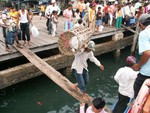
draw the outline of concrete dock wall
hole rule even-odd
[[[20,65],[12,68],[1,71],[0,72],[0,89],[2,89],[4,88],[12,85],[26,80],[37,76],[42,75],[42,72],[33,65],[31,63],[27,63],[27,64]],[[97,44],[95,49],[96,49],[95,53],[94,53],[96,56],[113,51],[117,49],[121,49],[132,44],[133,38],[133,36],[129,36],[122,39],[116,40],[114,42],[114,40],[100,44]],[[48,58],[42,59],[45,61],[50,65],[56,69],[58,70],[59,69],[67,67],[71,65],[74,57],[72,56],[66,56],[61,54],[57,54],[59,55],[52,56]]]

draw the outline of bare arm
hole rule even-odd
[[[144,51],[140,60],[139,63],[134,65],[133,68],[135,71],[138,71],[142,65],[143,65],[149,60],[150,56],[150,50],[146,50],[148,51]]]
[[[29,11],[27,11],[27,17],[31,24],[32,25],[33,25],[32,22],[32,17],[31,18],[30,19]],[[31,16],[32,16],[34,15],[31,14]]]

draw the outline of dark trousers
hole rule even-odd
[[[22,38],[25,42],[26,38],[27,36],[27,41],[30,41],[30,36],[29,27],[29,23],[20,23],[20,27],[22,32]]]
[[[106,25],[108,24],[109,17],[109,13],[106,13],[104,17],[105,26]]]
[[[8,47],[8,45],[6,41],[6,27],[2,27],[3,35],[3,36],[5,39],[5,46]]]
[[[48,29],[48,27],[50,19],[48,17],[47,20],[46,25]]]
[[[113,111],[113,113],[124,113],[125,109],[126,111],[127,106],[128,102],[129,104],[130,98],[119,93],[118,94],[118,100]]]
[[[134,83],[134,98],[136,98],[142,85],[146,79],[150,78],[150,76],[148,77],[149,76],[145,76],[139,73]]]
[[[47,29],[50,35],[51,33],[52,35],[52,28],[53,30],[52,25],[52,19],[51,18],[47,18],[47,22],[46,23]]]

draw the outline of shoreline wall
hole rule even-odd
[[[0,71],[0,89],[2,89],[17,83],[33,78],[37,76],[39,76],[43,74],[41,71],[32,64],[31,63],[27,63],[27,64],[20,65],[12,68]],[[105,53],[111,52],[117,49],[122,49],[132,44],[133,39],[133,35],[130,36],[126,37],[123,38],[123,39],[112,41],[106,42],[101,44],[97,44],[95,50],[96,48],[96,50],[94,54],[96,55],[94,56],[98,56]],[[46,58],[42,59],[45,61],[50,65],[56,69],[57,70],[70,66],[71,66],[72,62],[74,58],[73,55],[69,56],[61,55],[63,54],[60,54]]]

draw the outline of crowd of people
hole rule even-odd
[[[105,26],[110,27],[112,27],[121,28],[121,24],[128,26],[135,24],[141,14],[150,12],[150,4],[146,2],[141,4],[139,0],[135,0],[131,2],[128,0],[128,2],[124,3],[120,3],[116,0],[113,2],[104,1],[96,0],[79,0],[77,4],[76,5],[74,0],[70,0],[68,4],[64,8],[64,10],[60,10],[60,6],[56,0],[51,0],[46,4],[48,5],[42,4],[40,6],[40,21],[43,17],[47,19],[46,24],[47,29],[49,34],[50,34],[55,37],[57,33],[57,25],[59,21],[59,16],[61,13],[64,18],[64,31],[80,26],[80,25],[89,27],[93,32],[101,32]],[[32,12],[23,5],[19,11],[17,11],[15,7],[11,5],[11,7],[6,4],[5,7],[6,7],[2,15],[2,25],[4,37],[6,37],[5,28],[7,28],[5,20],[7,20],[8,25],[8,18],[15,20],[17,28],[20,28],[22,32],[22,39],[24,40],[24,44],[26,44],[26,39],[28,43],[29,46],[30,44],[30,37],[28,27],[29,29],[29,24],[27,25],[23,23],[31,23],[32,25],[32,19],[33,15]],[[10,52],[10,50],[7,43],[6,44],[6,50]],[[25,16],[20,12],[24,11],[26,16]],[[19,41],[17,41],[17,42],[19,46]],[[24,32],[25,30],[26,28],[26,32]]]
[[[113,1],[113,2],[97,0],[79,0],[79,1],[76,5],[74,1],[75,0],[70,0],[70,1],[66,6],[66,7],[63,11],[61,11],[59,6],[58,7],[58,2],[54,0],[51,1],[47,3],[49,4],[46,7],[45,5],[45,10],[44,9],[42,4],[41,7],[41,17],[44,16],[44,10],[45,12],[45,16],[47,17],[47,26],[49,30],[52,35],[55,36],[55,33],[52,33],[51,32],[53,32],[53,28],[56,29],[56,28],[58,21],[58,16],[55,15],[55,20],[57,19],[57,23],[56,21],[54,23],[54,19],[51,18],[53,14],[52,12],[56,10],[57,14],[58,15],[62,12],[62,14],[65,20],[64,25],[64,31],[68,31],[66,30],[71,29],[75,26],[73,25],[79,24],[78,21],[82,24],[79,25],[84,25],[88,27],[94,32],[101,32],[105,26],[110,27],[112,27],[121,28],[121,24],[123,24],[127,26],[130,26],[135,24],[141,14],[150,12],[150,5],[148,2],[140,3],[139,0],[134,0],[130,2],[130,0],[129,0],[125,3],[118,3],[118,0]],[[49,19],[51,23],[50,25],[49,23]],[[55,31],[56,33],[56,30],[54,30]]]
[[[1,16],[2,20],[1,24],[3,33],[3,37],[5,38],[5,43],[6,51],[11,52],[12,52],[12,51],[9,46],[13,44],[13,40],[12,39],[15,38],[14,40],[16,40],[17,46],[17,47],[22,48],[23,48],[23,45],[26,45],[27,41],[29,46],[31,45],[30,42],[30,32],[29,27],[31,23],[32,26],[32,20],[33,14],[27,9],[25,4],[23,4],[21,5],[21,9],[17,11],[15,7],[14,7],[10,2],[5,4],[5,9],[3,11]],[[22,46],[19,42],[19,41],[21,38],[24,42]]]

